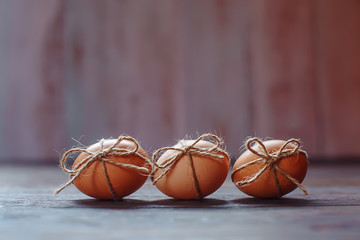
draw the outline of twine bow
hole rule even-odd
[[[212,160],[221,161],[225,159],[224,155],[229,159],[228,155],[225,151],[220,148],[222,141],[216,135],[210,134],[204,134],[199,137],[190,145],[182,148],[172,147],[166,147],[158,149],[153,155],[152,159],[153,165],[154,163],[156,169],[165,170],[155,179],[153,179],[153,186],[175,166],[175,165],[183,156],[188,155],[189,157],[195,186],[199,199],[203,198],[202,197],[198,180],[196,174],[193,161],[192,155],[207,157]],[[214,146],[208,149],[201,148],[194,146],[199,142],[205,139],[211,139],[217,143]],[[156,162],[160,154],[168,150],[173,150],[179,152],[171,156],[160,164]],[[216,154],[212,152],[218,152],[224,154],[223,155]]]
[[[257,163],[264,162],[265,166],[256,173],[249,178],[244,180],[239,181],[235,183],[239,187],[247,185],[255,181],[269,168],[271,172],[276,184],[278,197],[282,196],[279,182],[278,178],[276,174],[277,171],[281,173],[285,177],[295,184],[307,195],[308,193],[304,187],[293,177],[281,168],[278,165],[279,161],[284,158],[288,157],[298,152],[304,153],[307,156],[306,152],[300,149],[300,144],[299,140],[295,139],[291,139],[285,142],[276,153],[269,153],[261,140],[257,138],[250,138],[246,143],[247,149],[259,157],[258,159],[254,160],[243,165],[233,170],[231,177],[233,181],[234,174],[239,171]],[[259,144],[261,150],[255,150],[252,145],[254,143]],[[289,144],[293,144],[296,146],[291,149],[285,149]]]
[[[152,165],[149,159],[137,152],[139,148],[139,144],[134,138],[127,136],[120,136],[115,143],[108,148],[109,149],[104,149],[104,143],[105,139],[101,139],[99,143],[100,145],[100,150],[96,152],[91,152],[84,148],[75,148],[71,149],[64,153],[60,161],[60,165],[62,169],[66,172],[70,174],[70,178],[68,182],[67,182],[55,191],[55,194],[57,194],[75,181],[82,173],[85,170],[93,164],[93,163],[98,161],[101,162],[108,186],[115,200],[118,200],[117,196],[111,183],[107,170],[106,163],[121,167],[130,169],[134,169],[138,171],[142,174],[148,175],[152,172],[148,168],[139,166],[132,164],[128,164],[119,162],[109,159],[109,157],[117,157],[134,156],[138,157],[144,161],[147,165],[152,166]],[[70,155],[76,152],[85,153],[89,155],[82,160],[71,169],[66,167],[66,163]],[[135,148],[131,150],[122,148],[115,147],[123,140],[127,140],[133,142],[135,146]]]

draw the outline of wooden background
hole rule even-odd
[[[132,1],[60,0],[0,0],[0,161],[57,161],[58,154],[76,143],[71,138],[80,139],[85,144],[90,144],[101,138],[126,134],[136,137],[150,153],[159,147],[170,145],[187,134],[194,136],[206,132],[216,133],[224,137],[227,148],[234,158],[240,154],[240,147],[247,136],[268,137],[286,139],[292,137],[301,138],[305,149],[313,158],[334,159],[338,157],[360,157],[360,0],[354,0],[210,0],[136,0]]]

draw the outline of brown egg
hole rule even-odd
[[[275,179],[269,167],[256,180],[246,185],[240,186],[236,185],[241,191],[251,196],[262,198],[276,198],[284,195],[294,190],[298,186],[278,171],[275,172],[279,182],[280,191],[280,195],[278,195],[278,191],[275,180]],[[298,151],[290,156],[281,159],[277,162],[277,166],[283,170],[300,183],[304,180],[307,170],[308,161],[306,153],[302,151]],[[260,157],[249,150],[247,150],[238,158],[234,165],[233,170],[232,179],[234,183],[249,179],[261,170],[265,166],[265,162],[258,162],[252,165],[250,165],[234,173],[234,170],[243,165],[260,158]],[[279,140],[271,140],[265,141],[263,143],[269,153],[276,153],[283,145],[287,141]],[[263,152],[257,142],[253,148],[254,150],[261,153]],[[294,149],[296,146],[290,142],[284,149]]]
[[[107,162],[105,164],[109,179],[117,199],[119,199],[132,193],[139,189],[145,182],[148,176],[151,172],[151,165],[138,156],[132,155],[126,156],[110,156],[105,158],[121,163],[134,165],[140,167],[146,167],[145,171],[140,172],[139,170],[121,166],[117,166]],[[84,170],[73,182],[76,187],[82,192],[87,195],[99,199],[114,199],[113,193],[111,191],[104,172],[103,163],[100,161],[95,161]],[[115,147],[121,149],[134,150],[136,145],[131,141],[127,140],[123,140]],[[109,139],[103,141],[103,149],[108,149],[116,143],[117,139]],[[97,143],[87,148],[87,151],[94,153],[98,153],[101,148],[100,143]],[[73,165],[73,171],[77,164],[81,162],[85,158],[89,156],[88,154],[83,152],[76,159]],[[146,152],[140,146],[136,152],[148,159],[149,158]],[[148,170],[146,174],[146,169]]]
[[[224,158],[220,159],[215,159],[214,157],[206,156],[202,156],[192,153],[183,155],[168,172],[157,181],[155,185],[160,191],[169,196],[178,199],[200,199],[216,191],[224,182],[228,173],[229,167],[229,156],[224,152],[212,151],[211,153]],[[176,150],[168,150],[155,162],[159,165],[163,165],[170,159],[180,152]],[[202,140],[195,144],[195,147],[205,150],[215,147],[214,143],[204,140]],[[194,143],[194,140],[182,140],[172,148],[184,149]],[[157,169],[154,174],[153,180],[158,178],[166,169]],[[194,178],[194,172],[198,182],[198,190],[197,190]],[[193,163],[193,169],[192,166],[191,159]]]

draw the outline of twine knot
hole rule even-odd
[[[187,155],[189,156],[195,187],[198,195],[198,199],[201,199],[202,197],[198,180],[196,174],[193,161],[192,155],[207,157],[210,159],[218,161],[223,161],[226,155],[229,158],[227,153],[223,150],[220,147],[222,143],[221,139],[215,135],[211,134],[204,134],[199,137],[191,144],[187,146],[179,147],[166,147],[158,149],[153,155],[152,160],[156,170],[158,169],[165,170],[155,179],[153,179],[153,186],[172,169],[175,165],[183,156]],[[168,150],[173,150],[177,152],[177,153],[171,156],[161,163],[159,165],[157,162],[158,156]],[[205,139],[211,139],[215,144],[212,148],[206,149],[195,146],[199,142]],[[224,155],[220,155],[212,152],[222,153]]]
[[[73,148],[64,153],[60,161],[60,167],[66,172],[70,174],[70,178],[68,182],[67,182],[55,191],[55,194],[57,194],[75,181],[81,174],[85,170],[89,167],[95,162],[98,161],[102,163],[103,170],[108,184],[109,189],[113,196],[114,200],[118,200],[117,196],[111,183],[107,170],[106,163],[114,165],[120,167],[131,169],[135,169],[142,174],[148,175],[151,173],[152,165],[151,161],[146,157],[137,152],[139,148],[139,144],[134,138],[127,136],[120,136],[109,148],[105,149],[104,146],[105,139],[101,139],[99,143],[101,148],[96,152],[91,152],[84,148]],[[115,161],[108,157],[117,157],[132,156],[130,155],[138,157],[144,161],[146,165],[150,166],[150,170],[146,167],[142,167],[132,164],[127,164]],[[86,157],[70,169],[66,167],[67,160],[71,154],[76,152],[85,153],[89,156]],[[132,149],[118,148],[116,146],[125,140],[130,141],[136,146]]]
[[[277,193],[278,197],[282,197],[279,181],[276,172],[280,172],[282,175],[288,179],[303,191],[306,196],[308,193],[304,187],[293,177],[284,170],[278,166],[279,161],[284,158],[291,156],[297,152],[303,153],[307,156],[306,152],[300,149],[300,141],[296,139],[290,139],[283,144],[278,151],[273,153],[269,153],[269,152],[261,140],[257,138],[251,138],[247,140],[246,145],[247,149],[260,158],[257,159],[242,165],[232,171],[231,177],[233,181],[234,174],[239,171],[257,163],[264,162],[265,166],[256,173],[250,177],[244,180],[239,181],[235,183],[239,187],[247,185],[255,181],[268,169],[270,170],[275,181],[277,189]],[[295,147],[291,149],[285,148],[290,144],[294,145]],[[259,150],[254,149],[253,145],[259,144]]]

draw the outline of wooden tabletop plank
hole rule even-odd
[[[311,166],[304,184],[310,193],[306,197],[298,189],[281,199],[268,200],[251,198],[240,192],[228,179],[218,191],[201,201],[186,201],[174,200],[165,196],[148,182],[138,191],[121,201],[99,201],[85,196],[72,186],[55,196],[52,191],[68,178],[56,166],[22,166],[0,165],[0,232],[5,239],[100,239],[170,239],[217,239],[221,238],[232,239],[246,238],[253,239],[277,239],[281,238],[298,239],[358,239],[360,235],[359,227],[360,223],[360,166]]]

